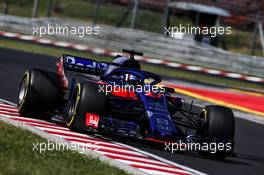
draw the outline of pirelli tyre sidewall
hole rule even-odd
[[[85,81],[87,82],[77,83],[76,85],[70,101],[70,106],[69,104],[68,110],[66,114],[66,123],[69,128],[73,130],[81,130],[86,129],[85,123],[86,121],[85,117],[86,113],[90,113],[95,114],[101,116],[105,114],[107,110],[107,106],[106,104],[107,100],[107,96],[103,93],[99,92],[99,86],[96,82],[90,81]]]
[[[201,114],[201,116],[205,121],[199,132],[199,133],[209,144],[217,141],[213,140],[216,138],[222,140],[228,141],[231,145],[232,149],[228,151],[218,151],[215,153],[210,153],[205,151],[199,152],[202,154],[210,156],[216,158],[224,158],[228,155],[232,154],[233,150],[234,142],[235,122],[234,115],[231,109],[223,106],[213,105],[207,105],[203,110]]]
[[[26,71],[23,76],[22,80],[20,84],[19,89],[18,99],[17,106],[20,113],[24,113],[23,112],[25,109],[25,102],[27,98],[29,83],[30,85],[30,72],[28,71]]]
[[[79,115],[78,110],[79,105],[80,101],[81,93],[81,85],[80,83],[76,83],[78,84],[76,85],[70,101],[70,103],[67,114],[66,115],[66,123],[68,127],[74,130],[76,125],[75,122],[76,124],[76,119],[78,116],[76,115]]]
[[[23,76],[22,80],[19,87],[19,92],[17,100],[17,105],[20,115],[24,116],[40,118],[44,117],[46,119],[52,118],[52,113],[57,109],[61,102],[63,93],[60,85],[59,77],[56,73],[45,70],[39,69],[31,69],[33,70],[26,71]]]

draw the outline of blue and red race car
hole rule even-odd
[[[218,149],[213,155],[207,151],[199,151],[202,153],[213,156],[222,158],[232,154],[234,142],[234,130],[235,126],[233,113],[231,109],[221,106],[212,105],[206,106],[198,112],[194,112],[192,103],[188,104],[183,99],[176,96],[173,89],[160,84],[161,80],[161,76],[142,70],[139,62],[134,59],[134,55],[143,55],[143,53],[136,52],[132,50],[123,50],[131,56],[129,57],[117,55],[112,62],[98,62],[94,60],[70,55],[63,55],[57,65],[59,70],[52,72],[42,69],[32,69],[25,72],[20,86],[18,100],[17,104],[19,112],[22,116],[32,117],[37,116],[43,119],[49,120],[52,116],[57,115],[63,116],[66,124],[70,129],[77,131],[87,131],[98,132],[104,134],[133,138],[161,143],[193,143],[197,144],[206,143],[216,143],[225,144],[230,143],[231,147],[227,150]]]

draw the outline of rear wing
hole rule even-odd
[[[72,71],[76,72],[89,74],[96,75],[100,76],[101,75],[106,71],[108,67],[108,63],[104,62],[98,62],[94,60],[86,58],[75,56],[63,54],[63,64],[64,70],[68,71]]]
[[[133,50],[123,49],[123,52],[126,53],[130,54],[130,59],[134,60],[135,58],[134,57],[135,55],[142,56],[143,56],[143,53],[142,52],[138,52]]]

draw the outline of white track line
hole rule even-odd
[[[14,107],[18,106],[14,103],[9,101],[3,100],[5,99],[0,99],[0,102],[2,102],[10,105]]]
[[[132,150],[118,149],[104,146],[96,145],[95,144],[95,148],[98,150],[105,150],[106,152],[108,151],[112,152],[111,151],[119,152],[120,154],[124,153],[133,155],[138,156],[138,155],[141,156],[148,157],[140,153],[136,152]],[[86,147],[91,145],[90,144],[86,144],[81,142],[69,141],[72,143],[78,144],[78,145]]]
[[[33,122],[40,123],[45,125],[54,126],[58,126],[56,124],[41,120],[38,119],[28,118],[17,116],[12,117],[11,115],[8,116],[13,118],[11,119],[16,120],[22,122]]]
[[[153,165],[145,163],[140,163],[132,161],[123,160],[119,159],[116,159],[126,164],[128,164],[132,166],[134,165],[145,166],[149,168],[157,168],[161,170],[165,170],[172,171],[176,173],[186,173],[186,170],[181,169],[179,168],[173,167],[171,168],[167,167],[163,167],[155,165]]]
[[[147,170],[142,168],[138,168],[141,170],[149,174],[158,175],[178,175],[175,173],[170,173],[162,172],[154,170]]]
[[[109,153],[104,151],[98,150],[96,152],[103,154],[110,157],[115,157],[115,159],[122,159],[120,160],[128,159],[133,160],[137,162],[143,161],[146,162],[153,164],[157,164],[168,165],[168,164],[152,159],[148,157],[144,158],[139,158],[131,156],[123,155],[116,153]]]
[[[114,146],[122,148],[121,146],[114,144],[109,142],[103,141],[94,140],[89,138],[86,139],[74,137],[69,136],[65,136],[57,134],[52,134],[58,136],[58,137],[62,137],[62,138],[71,140],[72,139],[79,140],[80,142],[84,141],[85,142],[95,143],[99,145],[101,144],[105,145]]]

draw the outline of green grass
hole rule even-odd
[[[206,74],[201,74],[194,72],[186,71],[178,69],[169,68],[155,65],[142,63],[142,67],[143,69],[160,75],[178,79],[183,79],[196,82],[207,83],[215,85],[227,85],[231,87],[238,87],[236,88],[244,87],[258,89],[264,90],[264,84],[257,84],[244,81],[233,80],[231,79],[205,75]],[[19,41],[0,38],[0,47],[15,49],[29,52],[47,55],[53,56],[59,58],[63,54],[68,54],[91,58],[100,61],[110,61],[114,58],[108,57],[104,57],[84,52],[60,48],[51,47],[37,44],[31,44],[33,43]]]
[[[41,175],[56,175],[60,174],[69,175],[76,174],[85,175],[100,175],[104,174],[115,175],[127,174],[123,171],[103,163],[99,160],[90,158],[86,156],[73,151],[60,151],[56,150],[50,151],[46,151],[40,154],[39,152],[33,150],[33,143],[46,143],[48,141],[30,132],[13,126],[0,121],[0,175],[7,175],[5,174],[14,175],[26,175],[30,174]]]
[[[253,32],[246,31],[234,29],[232,29],[232,34],[230,35],[226,35],[224,39],[227,44],[229,50],[233,52],[249,55],[251,55],[251,48]],[[255,55],[258,56],[263,56],[263,53],[261,47],[261,43],[259,35],[257,38],[256,45],[256,50]]]

